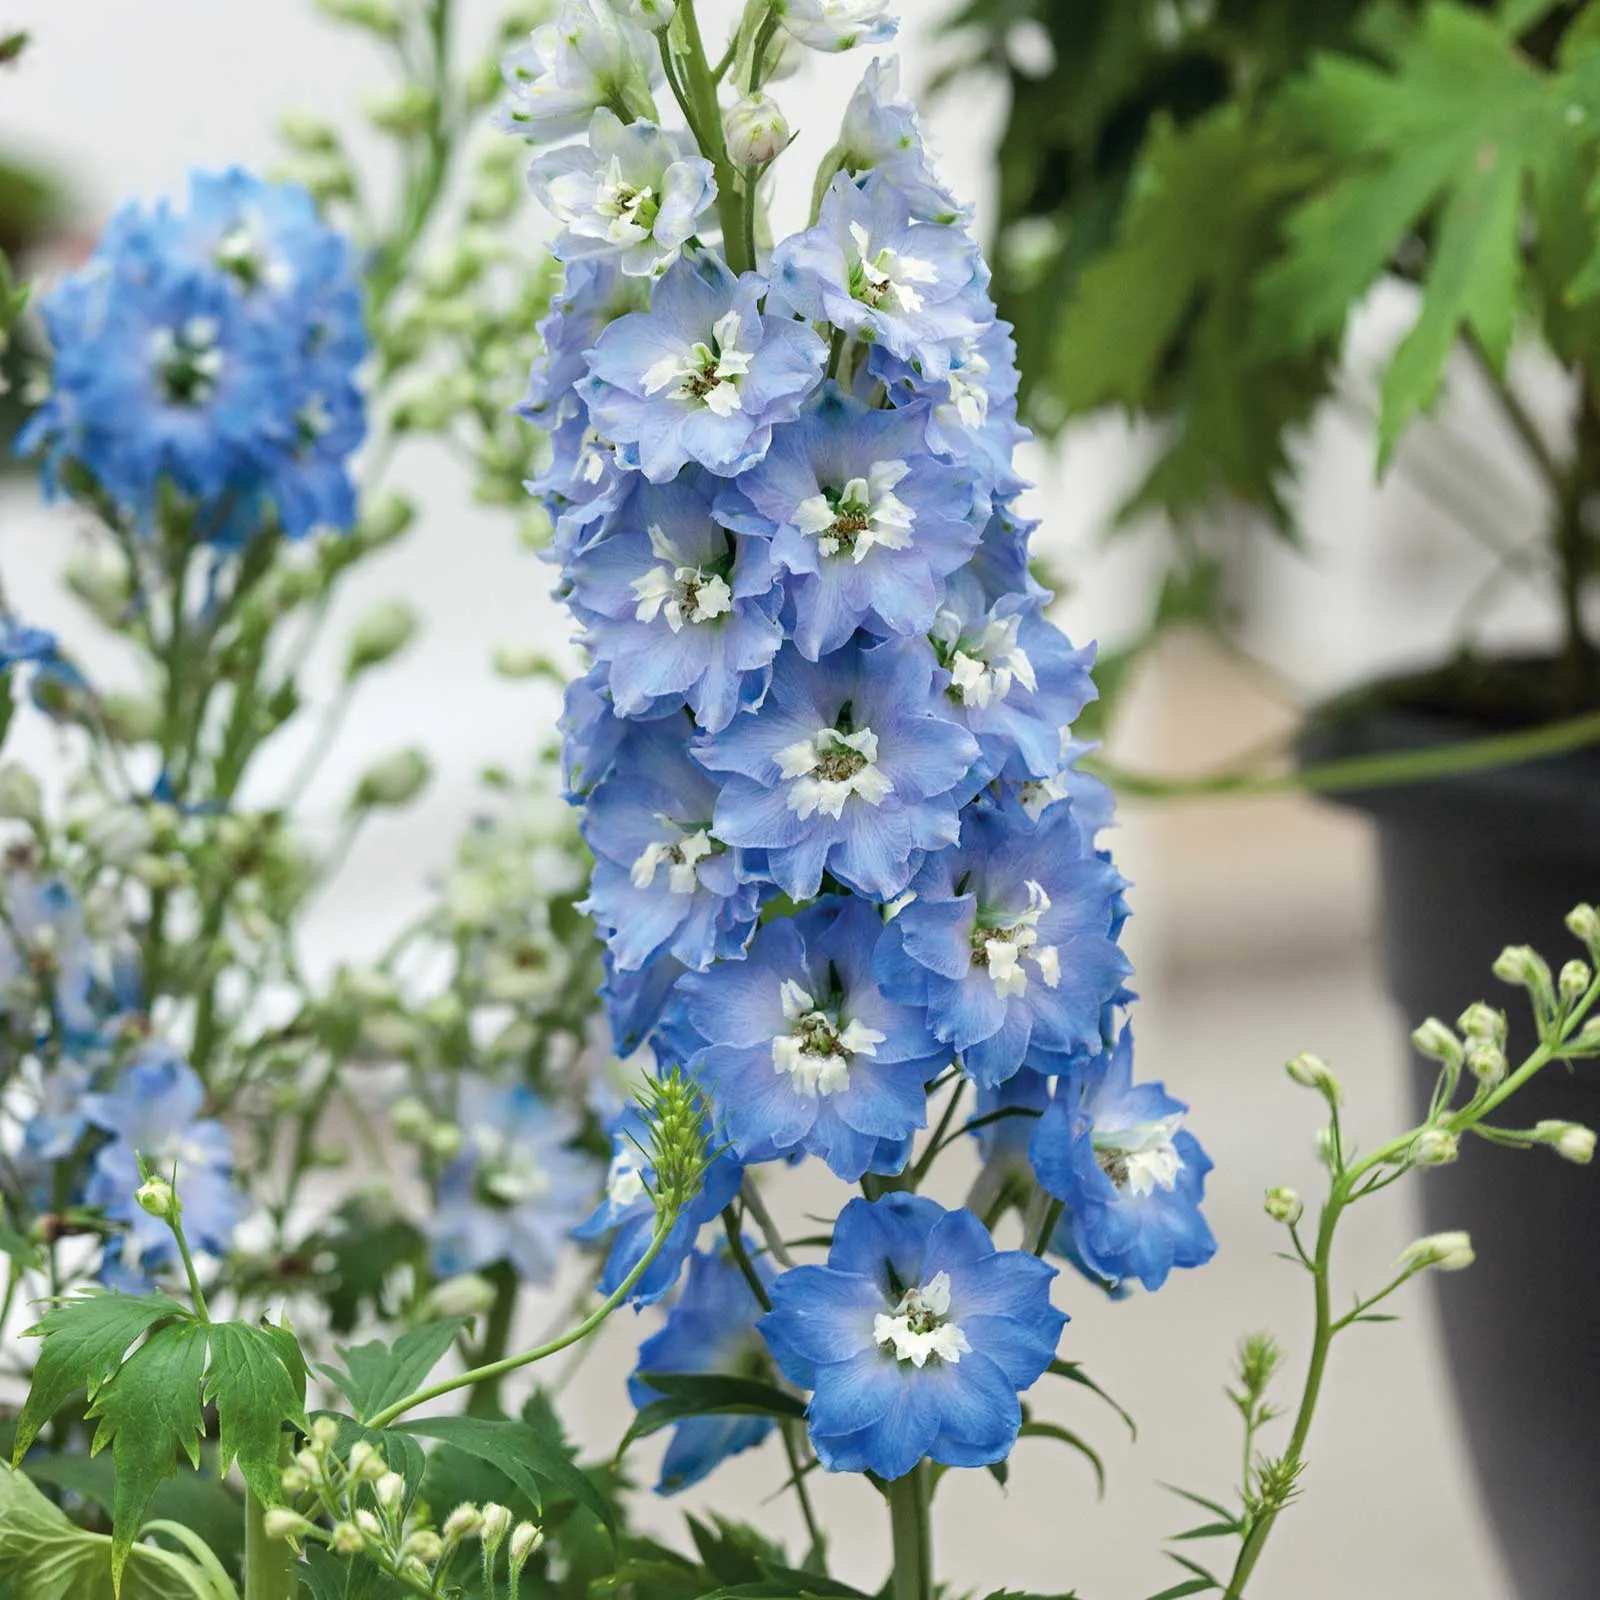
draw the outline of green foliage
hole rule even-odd
[[[1165,117],[1154,125],[1127,201],[1116,244],[1086,268],[1061,323],[1060,387],[1068,409],[1077,412],[1113,405],[1160,414],[1170,425],[1154,466],[1119,513],[1125,518],[1160,506],[1181,519],[1207,512],[1227,498],[1260,505],[1286,530],[1291,519],[1282,492],[1290,470],[1285,435],[1307,419],[1326,388],[1330,346],[1312,340],[1303,348],[1266,347],[1252,340],[1254,264],[1273,251],[1287,211],[1313,187],[1320,164],[1286,143],[1277,127],[1226,104],[1180,131]]]
[[[90,1456],[109,1448],[114,1466],[110,1571],[114,1583],[119,1580],[159,1487],[178,1472],[180,1455],[197,1469],[206,1428],[204,1405],[215,1405],[220,1435],[218,1470],[223,1473],[236,1459],[248,1486],[264,1504],[279,1500],[279,1434],[284,1423],[304,1427],[305,1368],[297,1342],[287,1329],[238,1323],[208,1324],[165,1296],[83,1295],[56,1305],[29,1333],[42,1341],[31,1389],[17,1426],[12,1461],[20,1463],[46,1423],[72,1394],[83,1388],[89,1401],[86,1418],[96,1423]]]
[[[79,1529],[17,1470],[0,1464],[0,1581],[9,1584],[9,1600],[154,1600],[238,1600],[233,1588],[220,1586],[215,1575],[191,1558],[143,1544],[132,1551],[121,1570],[120,1589],[115,1575],[117,1567],[111,1538]]]
[[[381,1436],[386,1440],[393,1434],[408,1435],[440,1441],[493,1466],[509,1478],[536,1508],[542,1507],[544,1486],[551,1486],[585,1508],[615,1537],[617,1530],[616,1509],[572,1461],[564,1439],[550,1427],[527,1421],[463,1416],[425,1417],[398,1425]]]
[[[337,1347],[344,1368],[324,1366],[319,1369],[350,1401],[360,1419],[373,1417],[419,1388],[468,1324],[468,1318],[450,1318],[425,1325],[403,1334],[391,1347],[378,1340],[356,1347]]]
[[[618,1458],[635,1442],[689,1417],[712,1415],[764,1415],[780,1420],[803,1420],[806,1414],[804,1401],[791,1392],[760,1380],[714,1374],[644,1374],[644,1378],[662,1397],[639,1409],[617,1449]]]

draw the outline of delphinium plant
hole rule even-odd
[[[31,432],[58,484],[98,516],[124,564],[91,591],[158,664],[159,716],[136,738],[48,635],[9,623],[10,675],[90,749],[95,810],[59,826],[33,780],[9,768],[4,794],[20,828],[5,916],[11,976],[5,1248],[11,1303],[45,1301],[26,1333],[34,1360],[0,1484],[0,1578],[14,1600],[109,1594],[274,1600],[295,1596],[866,1596],[878,1579],[830,1541],[809,1496],[814,1471],[848,1475],[887,1508],[894,1600],[935,1595],[935,1490],[951,1469],[1006,1471],[1019,1438],[1091,1448],[1022,1398],[1049,1377],[1093,1394],[1066,1325],[1075,1296],[1153,1290],[1215,1249],[1200,1208],[1209,1161],[1163,1086],[1134,1076],[1126,886],[1101,845],[1110,797],[1073,767],[1092,658],[1047,620],[1018,500],[1015,356],[963,209],[938,181],[889,61],[870,63],[817,178],[810,224],[774,241],[763,202],[790,137],[772,87],[803,54],[887,43],[896,27],[888,0],[749,0],[720,53],[709,52],[694,0],[567,0],[507,62],[501,125],[539,147],[529,171],[565,265],[513,432],[501,414],[504,353],[438,348],[430,392],[467,398],[440,426],[477,426],[496,461],[520,451],[591,668],[567,691],[561,769],[593,864],[580,914],[583,845],[502,772],[503,817],[469,835],[436,903],[322,988],[300,973],[294,938],[317,873],[282,812],[245,810],[242,767],[295,705],[243,619],[309,560],[324,563],[287,608],[314,607],[365,527],[346,459],[392,375],[418,356],[388,314],[458,333],[472,318],[407,276],[468,104],[447,71],[448,7],[412,19],[367,0],[332,7],[432,69],[390,116],[414,157],[400,227],[356,259],[301,193],[236,175],[198,184],[189,208],[125,213],[90,268],[51,297],[55,389]],[[1243,1479],[1186,1538],[1230,1545],[1162,1593],[1242,1595],[1302,1476],[1331,1344],[1419,1272],[1469,1264],[1463,1236],[1418,1240],[1386,1284],[1336,1309],[1332,1252],[1343,1213],[1413,1169],[1452,1159],[1469,1133],[1588,1161],[1594,1135],[1569,1123],[1514,1129],[1489,1120],[1542,1067],[1596,1053],[1600,915],[1581,906],[1571,921],[1588,954],[1554,974],[1531,950],[1509,949],[1497,971],[1529,992],[1539,1044],[1512,1069],[1503,1014],[1483,1006],[1417,1033],[1440,1078],[1423,1123],[1363,1153],[1330,1068],[1306,1055],[1288,1071],[1322,1099],[1329,1190],[1310,1238],[1294,1193],[1266,1196],[1315,1302],[1305,1381],[1292,1429],[1276,1444],[1272,1341],[1246,1341],[1235,1396],[1245,1429]],[[670,1493],[759,1448],[809,1530],[800,1551],[726,1519],[692,1525],[694,1556],[627,1532],[622,1455],[637,1439],[671,1430],[658,1487]],[[652,1307],[629,1386],[638,1412],[612,1463],[580,1467],[545,1390],[515,1384],[628,1305]],[[335,1108],[381,1166],[415,1149],[418,1199],[358,1195],[324,1218],[306,1192]],[[556,1332],[526,1345],[514,1318],[519,1285],[550,1280],[568,1239],[588,1247],[584,1300]],[[784,1220],[775,1174],[812,1158],[830,1169],[839,1203],[821,1223]],[[363,778],[351,815],[414,793],[427,769],[408,752]],[[982,1160],[965,1205],[950,1210],[924,1192],[940,1162],[974,1145]],[[353,193],[328,131],[300,129],[328,196]],[[352,670],[393,653],[394,614],[357,632]],[[362,298],[376,353],[358,369]],[[374,1118],[369,1061],[391,1104]]]

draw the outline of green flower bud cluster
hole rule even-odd
[[[534,1522],[517,1522],[505,1505],[461,1503],[436,1527],[402,1475],[390,1467],[381,1451],[367,1440],[357,1440],[342,1459],[336,1451],[341,1425],[330,1416],[316,1418],[306,1443],[282,1474],[282,1489],[289,1503],[267,1512],[266,1532],[302,1548],[308,1543],[320,1544],[339,1557],[363,1556],[388,1575],[431,1594],[452,1593],[451,1570],[468,1545],[477,1543],[486,1580],[491,1576],[504,1547],[513,1583],[544,1538]]]
[[[698,1088],[679,1071],[675,1069],[645,1083],[640,1096],[649,1127],[651,1164],[655,1174],[655,1200],[660,1213],[676,1216],[698,1193],[711,1156],[705,1107]]]

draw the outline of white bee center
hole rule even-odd
[[[791,783],[787,805],[803,820],[819,811],[837,821],[852,795],[878,807],[893,791],[893,783],[878,769],[878,739],[869,726],[844,734],[833,728],[819,729],[817,733],[777,752],[774,758],[783,778]]]
[[[892,492],[910,472],[908,464],[900,459],[873,463],[866,477],[853,478],[839,491],[826,490],[799,503],[793,515],[800,533],[817,538],[819,551],[827,557],[848,554],[858,564],[875,545],[894,550],[910,548],[916,513]]]
[[[949,1274],[941,1271],[921,1287],[907,1290],[892,1313],[878,1313],[874,1320],[874,1339],[880,1347],[891,1347],[897,1361],[909,1361],[920,1370],[930,1359],[954,1365],[972,1348],[960,1326],[948,1318],[951,1302]]]
[[[775,1036],[771,1044],[775,1072],[788,1075],[795,1090],[809,1099],[826,1098],[849,1087],[851,1063],[856,1056],[873,1057],[886,1035],[853,1019],[841,1027],[836,1016],[817,1006],[811,994],[792,979],[785,979],[780,990],[784,1016],[790,1027],[789,1032]]]

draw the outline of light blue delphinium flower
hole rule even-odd
[[[802,1265],[779,1276],[772,1290],[773,1310],[758,1324],[786,1377],[812,1392],[808,1413],[811,1440],[828,1470],[872,1472],[889,1481],[903,1476],[925,1458],[961,1468],[1001,1461],[1014,1445],[1021,1423],[1019,1393],[1037,1381],[1053,1358],[1066,1318],[1049,1303],[1054,1269],[1022,1251],[998,1251],[983,1224],[969,1211],[947,1211],[926,1197],[897,1192],[874,1202],[852,1199],[837,1219],[827,1266]]]
[[[599,1164],[585,1152],[570,1147],[580,1128],[576,1116],[547,1103],[525,1087],[466,1074],[460,1081],[456,1114],[464,1146],[439,1180],[434,1211],[427,1224],[434,1268],[442,1278],[478,1271],[497,1262],[509,1262],[523,1280],[540,1285],[554,1279],[568,1235],[589,1210],[601,1179]]]
[[[1031,1134],[1030,1156],[1041,1185],[1066,1205],[1053,1243],[1111,1286],[1135,1278],[1151,1291],[1159,1289],[1173,1269],[1200,1266],[1213,1256],[1217,1244],[1200,1210],[1210,1159],[1182,1124],[1188,1108],[1156,1083],[1134,1084],[1132,1029],[1124,1026],[1115,1046],[1097,1057],[1072,1062]],[[1049,1057],[1034,1057],[1034,1065],[1050,1066]]]
[[[881,1152],[903,1161],[911,1134],[926,1125],[925,1084],[949,1063],[918,1012],[885,999],[873,977],[873,954],[884,928],[878,910],[858,899],[836,896],[821,900],[792,918],[772,920],[759,930],[744,961],[719,963],[706,973],[686,975],[677,986],[688,1022],[708,1044],[691,1058],[690,1067],[710,1093],[719,1124],[745,1161],[767,1160],[799,1150],[822,1157],[839,1177],[853,1183],[875,1167]]]
[[[15,1028],[30,1031],[42,1006],[49,1014],[48,1031],[58,1033],[70,1050],[86,1049],[97,1040],[102,1019],[97,1000],[98,975],[96,955],[88,934],[82,905],[70,886],[60,877],[41,877],[27,868],[14,868],[6,875],[3,886],[6,919],[0,926],[0,1006]]]
[[[1090,674],[1094,648],[1078,649],[1024,598],[1008,593],[997,598],[986,593],[976,573],[969,568],[950,576],[930,636],[945,673],[946,695],[955,712],[984,748],[984,775],[1018,782],[1051,780],[1062,771],[1065,735],[1084,707],[1098,696]]]
[[[607,257],[629,276],[653,277],[672,264],[695,233],[698,219],[716,202],[716,185],[712,168],[686,136],[670,134],[645,121],[624,124],[608,107],[595,110],[585,143],[563,147],[534,160],[528,178],[535,195],[565,227],[551,248],[559,260]]]
[[[709,1251],[697,1252],[691,1259],[682,1295],[669,1311],[665,1326],[641,1344],[636,1367],[629,1381],[629,1396],[639,1410],[661,1396],[648,1382],[648,1375],[710,1374],[771,1379],[771,1359],[756,1326],[763,1311],[739,1266],[732,1260],[725,1243]],[[701,1481],[724,1460],[761,1444],[774,1427],[770,1416],[692,1416],[676,1423],[662,1463],[657,1492],[668,1495]],[[770,1290],[774,1273],[747,1241],[747,1251],[762,1282]]]
[[[900,639],[867,646],[855,642],[814,664],[789,647],[778,656],[767,698],[759,714],[736,718],[724,732],[696,743],[695,757],[711,771],[729,774],[718,798],[712,832],[728,845],[767,851],[768,875],[792,900],[815,898],[825,870],[862,895],[888,900],[905,889],[925,853],[954,843],[960,830],[959,810],[979,748],[971,736],[945,715],[933,686],[934,656],[924,640]]]
[[[945,579],[968,559],[989,516],[989,504],[968,471],[927,453],[924,412],[871,409],[830,386],[795,425],[779,431],[765,459],[730,486],[718,500],[718,510],[735,529],[770,536],[772,557],[789,572],[796,648],[810,661],[842,647],[859,627],[887,636],[925,633],[934,621]]]
[[[571,604],[586,623],[584,643],[596,660],[606,665],[606,681],[618,714],[630,718],[687,703],[701,729],[719,733],[742,707],[759,704],[770,677],[770,666],[785,636],[778,614],[783,594],[767,540],[732,534],[712,511],[717,480],[691,467],[670,484],[639,483],[612,516],[610,529],[583,547],[570,561]]]
[[[56,1162],[72,1154],[88,1126],[83,1102],[92,1082],[92,1074],[87,1067],[73,1060],[64,1060],[53,1067],[37,1073],[29,1116],[23,1127],[21,1144],[24,1157],[40,1163]]]
[[[831,52],[845,51],[862,44],[885,42],[896,34],[898,24],[892,13],[892,0],[777,0],[774,8],[783,27],[800,43],[814,49]]]
[[[882,174],[870,173],[860,185],[844,172],[835,177],[823,202],[817,226],[783,241],[774,251],[771,272],[773,286],[798,314],[821,321],[937,374],[948,370],[950,348],[978,335],[989,312],[985,271],[976,241],[964,228],[916,221],[904,196]]]
[[[152,1042],[124,1069],[108,1092],[84,1095],[80,1108],[88,1124],[112,1135],[94,1154],[83,1199],[126,1227],[123,1237],[108,1244],[101,1275],[110,1284],[136,1292],[148,1287],[149,1277],[179,1262],[178,1247],[166,1222],[143,1211],[134,1197],[143,1180],[139,1165],[141,1157],[153,1175],[176,1181],[186,1238],[196,1252],[224,1255],[247,1204],[233,1182],[233,1158],[229,1134],[220,1122],[201,1117],[206,1091],[197,1073],[168,1046]]]
[[[653,119],[656,113],[651,86],[662,74],[653,39],[606,0],[564,0],[554,21],[535,26],[527,43],[507,55],[501,71],[507,90],[495,119],[502,129],[537,144],[555,142],[584,131],[597,107],[624,108],[631,118]]]
[[[589,356],[590,376],[578,385],[596,428],[618,446],[619,461],[659,483],[672,479],[691,460],[722,476],[736,475],[762,458],[769,446],[774,425],[792,421],[822,377],[827,349],[808,324],[759,310],[767,283],[753,272],[737,279],[715,255],[684,256],[656,283],[649,311],[626,316],[608,326]]]
[[[591,795],[582,831],[596,859],[589,896],[584,906],[607,936],[610,952],[622,971],[637,971],[662,950],[693,970],[740,955],[756,923],[760,900],[758,886],[742,876],[740,857],[709,834],[717,789],[687,755],[688,721],[682,714],[665,722],[633,726],[613,771]]]
[[[612,1142],[612,1156],[602,1197],[592,1214],[572,1230],[574,1239],[589,1242],[609,1239],[607,1257],[600,1280],[601,1293],[614,1293],[642,1259],[656,1228],[657,1213],[652,1194],[656,1178],[648,1156],[649,1128],[639,1107],[630,1104],[612,1119],[608,1129]],[[732,1152],[724,1149],[714,1156],[704,1174],[700,1192],[680,1213],[663,1245],[637,1283],[631,1297],[636,1307],[656,1303],[674,1287],[704,1225],[714,1222],[740,1191],[745,1169]]]
[[[915,897],[889,925],[878,958],[878,973],[886,994],[903,1003],[926,1006],[933,1035],[959,1052],[966,1071],[982,1085],[996,1085],[1018,1070],[1032,1045],[1062,1053],[1099,1049],[1102,1013],[1131,969],[1116,941],[1124,913],[1122,878],[1083,836],[1069,804],[1056,802],[1033,823],[1018,819],[1014,804],[968,813],[959,847],[931,857],[911,885]]]
[[[881,385],[892,405],[922,404],[926,407],[928,448],[964,462],[996,499],[1009,502],[1030,487],[1014,466],[1015,450],[1032,436],[1018,421],[1019,375],[1011,326],[996,319],[985,297],[981,331],[973,337],[948,344],[934,369],[896,357],[885,347],[875,346],[857,372],[854,388],[863,397],[874,397]]]
[[[869,171],[878,171],[904,196],[914,215],[923,220],[952,224],[964,218],[966,210],[938,178],[929,160],[916,108],[901,95],[899,60],[893,58],[873,60],[848,105],[834,156],[840,170],[859,177]]]
[[[79,460],[117,502],[144,519],[153,514],[158,485],[164,481],[199,506],[198,536],[225,549],[256,531],[266,502],[285,532],[296,537],[317,528],[348,529],[355,517],[355,495],[346,464],[365,433],[365,406],[354,377],[367,350],[361,293],[350,243],[321,222],[307,193],[235,170],[192,177],[188,209],[127,207],[114,218],[86,268],[53,291],[42,308],[54,351],[51,394],[19,438],[19,450],[43,450],[50,483],[65,458]]]

